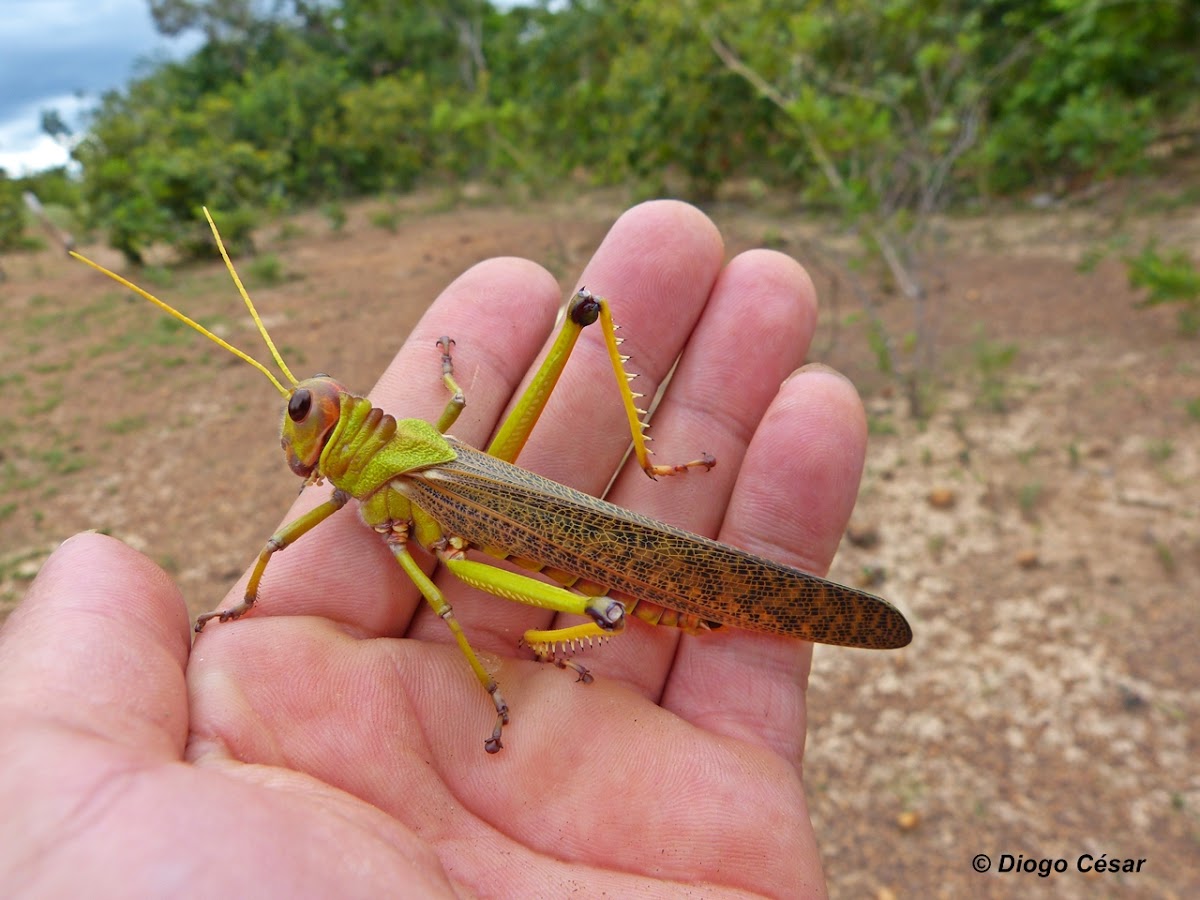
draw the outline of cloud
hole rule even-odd
[[[4,0],[3,24],[0,28],[0,166],[13,173],[44,167],[40,160],[55,159],[49,165],[61,164],[66,152],[39,131],[41,110],[57,107],[69,123],[76,124],[79,111],[95,102],[103,92],[122,86],[130,79],[139,60],[165,54],[177,55],[197,45],[195,37],[178,43],[165,40],[154,29],[145,0]]]
[[[95,94],[122,84],[130,75],[136,58],[152,51],[160,40],[152,25],[144,0],[108,0],[96,4],[74,0],[6,0],[0,51],[0,121],[8,118],[40,98],[82,91]]]
[[[0,148],[0,168],[13,177],[19,177],[37,172],[70,164],[67,149],[62,146],[45,134],[37,134],[11,145],[21,148],[14,152],[6,152]],[[0,146],[10,146],[8,142]]]
[[[13,176],[20,176],[48,168],[71,164],[68,147],[62,145],[40,130],[41,112],[46,109],[56,109],[72,128],[79,125],[84,112],[91,108],[92,100],[71,94],[41,98],[17,110],[11,117],[0,123],[0,167]]]

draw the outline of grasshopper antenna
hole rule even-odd
[[[282,396],[289,397],[291,393],[265,365],[215,334],[207,328],[127,279],[71,249],[67,251],[71,256],[132,291],[258,370],[265,375]],[[204,207],[204,214],[216,239],[222,257],[259,331],[281,371],[293,386],[298,383],[282,359],[234,268],[214,222],[208,210]]]
[[[233,265],[214,221],[207,207],[202,207],[204,215],[214,236],[220,253],[228,271],[233,280],[273,358],[286,378],[294,385],[298,383],[282,358],[260,317],[251,299]]]

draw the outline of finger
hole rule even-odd
[[[16,734],[14,726],[47,724],[83,735],[90,735],[161,759],[180,759],[189,724],[184,674],[190,645],[187,612],[177,588],[161,570],[140,554],[110,537],[83,533],[64,542],[45,563],[23,601],[0,632],[0,729],[5,737]]]
[[[584,272],[580,282],[611,301],[614,316],[626,341],[621,350],[632,357],[628,368],[639,373],[638,388],[651,396],[687,341],[704,307],[721,264],[722,247],[716,227],[696,208],[677,202],[652,202],[633,208],[615,223]],[[631,439],[599,324],[584,331],[518,462],[522,467],[593,494],[602,491],[618,468]],[[454,606],[456,615],[475,648],[511,655],[525,629],[549,627],[554,615],[465,589],[448,577],[438,581]],[[429,613],[415,621],[411,636],[447,640],[445,624]]]
[[[820,575],[827,571],[855,501],[865,453],[866,423],[861,403],[850,381],[825,368],[805,367],[783,385],[750,444],[720,532],[720,540],[759,555]],[[811,659],[811,644],[724,628],[720,633],[682,640],[662,704],[690,721],[712,731],[765,745],[798,763],[802,755],[805,725],[804,691]]]
[[[715,468],[652,481],[631,461],[609,499],[679,527],[713,538],[718,532],[747,447],[758,424],[786,376],[801,363],[811,341],[816,319],[815,293],[806,272],[790,257],[770,251],[751,251],[734,258],[720,275],[651,427],[657,460],[684,461],[709,451],[718,460]],[[672,628],[654,628],[637,624],[593,657],[607,677],[619,677],[653,699],[660,697],[680,632]],[[665,557],[661,564],[668,568],[679,562]]]
[[[441,294],[414,329],[369,396],[375,405],[398,419],[413,418],[436,421],[450,396],[441,380],[441,355],[436,345],[442,335],[454,338],[455,374],[468,402],[452,432],[471,443],[483,443],[494,428],[496,419],[538,351],[560,302],[558,285],[546,271],[527,261],[505,257],[481,263],[462,275]],[[402,634],[421,599],[378,535],[364,525],[353,502],[271,560],[260,593],[260,604],[252,615],[317,615],[340,622],[362,635]],[[330,487],[306,489],[283,519],[289,522],[329,497]],[[225,606],[240,600],[248,575],[243,577],[226,598]],[[288,477],[281,465],[280,478]]]

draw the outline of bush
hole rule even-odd
[[[1144,308],[1167,304],[1177,305],[1178,324],[1182,335],[1193,337],[1200,333],[1200,272],[1184,251],[1176,251],[1166,256],[1160,254],[1152,241],[1147,244],[1138,256],[1128,259],[1130,285],[1135,288],[1147,288],[1147,297],[1138,305]]]
[[[20,244],[24,233],[25,215],[21,192],[18,183],[9,177],[4,170],[0,168],[0,250],[9,250],[17,248]]]

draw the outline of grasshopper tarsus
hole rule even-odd
[[[568,659],[556,657],[553,660],[554,665],[561,669],[571,669],[577,674],[576,683],[590,684],[594,682],[594,678],[590,672],[586,667],[572,659]]]
[[[490,754],[498,753],[503,747],[501,736],[504,725],[509,723],[510,718],[508,705],[501,694],[498,686],[493,679],[487,689],[493,701],[497,714],[496,722],[492,734],[485,741],[485,751]]]
[[[250,610],[250,604],[243,602],[235,606],[227,609],[215,611],[198,616],[194,628],[195,633],[200,634],[209,620],[216,619],[222,623],[237,619]]]
[[[716,458],[707,452],[703,452],[700,458],[681,464],[658,464],[650,465],[643,470],[653,480],[660,476],[671,476],[684,473],[693,468],[702,468],[709,472],[717,463]]]
[[[442,336],[437,340],[436,345],[441,352],[442,380],[451,397],[441,416],[435,426],[439,432],[444,434],[454,423],[466,404],[465,394],[454,378],[451,348],[455,345],[455,341],[448,336]]]

